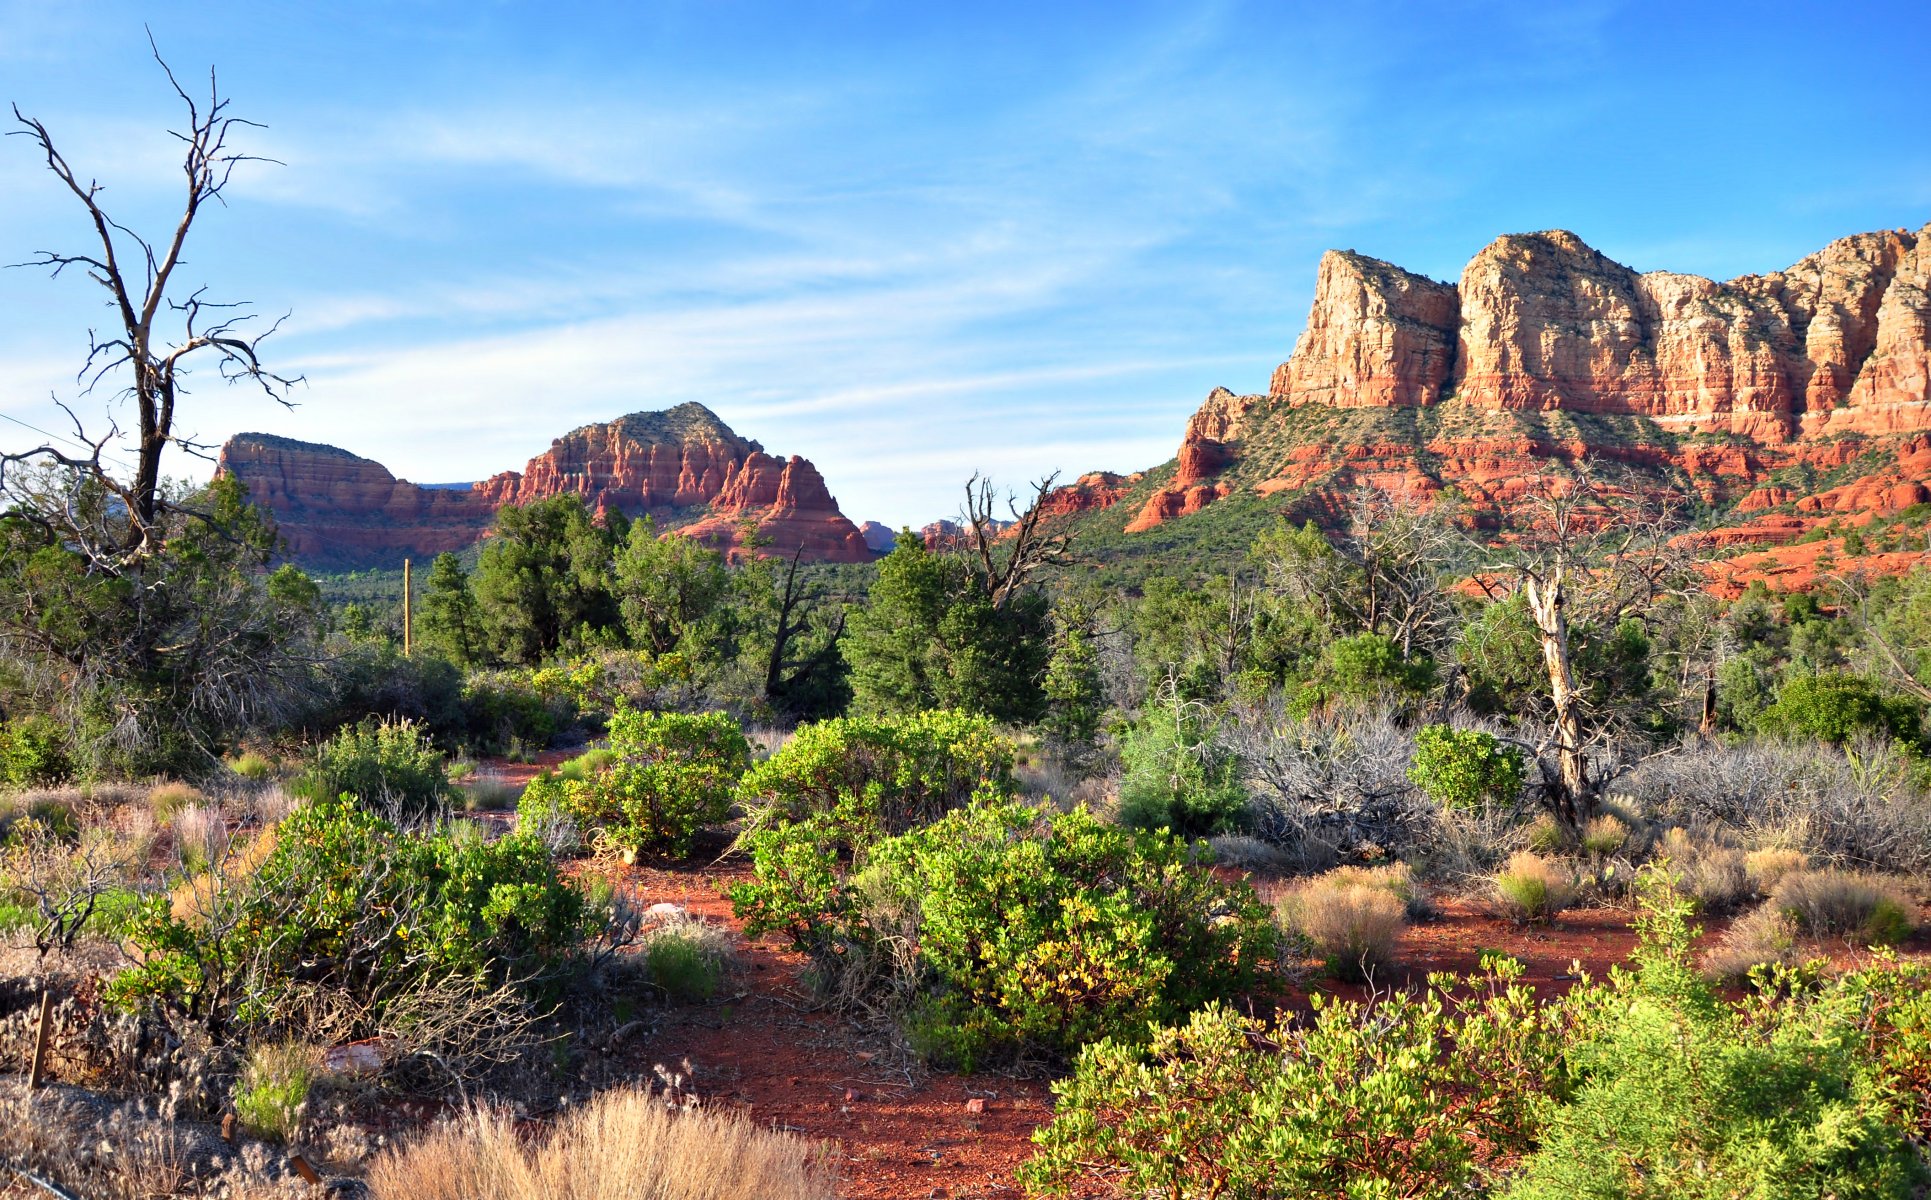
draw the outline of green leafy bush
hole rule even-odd
[[[462,729],[465,742],[478,753],[506,753],[519,748],[540,749],[578,718],[578,709],[570,673],[559,670],[502,669],[471,672],[463,681],[461,695]]]
[[[1841,672],[1824,672],[1791,679],[1779,692],[1776,701],[1758,715],[1756,722],[1759,732],[1780,737],[1809,737],[1840,745],[1860,734],[1877,734],[1909,744],[1919,743],[1923,716],[1918,706],[1903,698],[1886,695],[1867,679]]]
[[[907,716],[848,717],[803,725],[779,751],[746,773],[737,792],[756,825],[765,826],[831,812],[851,797],[866,798],[883,833],[898,833],[941,817],[985,787],[1000,795],[1012,794],[1014,749],[1010,740],[1000,735],[989,717],[950,710],[927,710]]]
[[[1449,808],[1469,809],[1512,800],[1522,788],[1525,758],[1519,748],[1505,744],[1484,731],[1431,723],[1417,730],[1415,757],[1407,776],[1437,803]]]
[[[1694,903],[1662,871],[1642,876],[1639,944],[1631,965],[1542,1004],[1520,982],[1521,964],[1491,957],[1474,978],[1432,977],[1427,991],[1368,1004],[1315,1002],[1312,1017],[1265,1023],[1209,1008],[1178,1028],[1157,1030],[1148,1048],[1108,1040],[1087,1048],[1058,1092],[1056,1120],[1033,1136],[1040,1151],[1021,1176],[1034,1191],[1064,1196],[1099,1175],[1121,1194],[1265,1200],[1446,1198],[1486,1193],[1518,1200],[1553,1198],[1908,1197],[1929,1178],[1912,1142],[1931,1125],[1931,968],[1884,959],[1832,982],[1774,968],[1750,999],[1729,1003],[1692,969]]]
[[[546,980],[568,961],[589,929],[592,914],[582,894],[558,874],[551,856],[535,838],[514,834],[491,842],[446,833],[408,833],[349,801],[324,799],[297,808],[273,830],[269,849],[239,856],[173,898],[157,897],[131,922],[130,937],[142,960],[116,977],[110,990],[122,1003],[159,1002],[203,1021],[219,1036],[239,1024],[286,1025],[321,993],[351,997],[360,1014],[352,1034],[365,1037],[390,1000],[424,981],[452,977],[493,983]]]
[[[861,852],[849,872],[827,848],[837,838],[827,818],[762,832],[753,839],[754,881],[733,889],[732,899],[751,936],[782,931],[826,965],[865,959],[893,936],[916,948],[901,990],[909,998],[908,1030],[925,1055],[967,1067],[1014,1055],[1063,1056],[1100,1037],[1142,1037],[1149,1021],[1174,1019],[1210,1000],[1231,998],[1254,984],[1274,942],[1264,911],[1246,884],[1224,884],[1192,862],[1184,845],[1165,833],[1128,831],[1102,821],[1083,808],[1056,815],[1011,802],[977,803]]]
[[[1400,993],[1368,1005],[1314,996],[1311,1019],[1270,1024],[1215,1006],[1195,1014],[1182,1026],[1156,1030],[1149,1046],[1107,1039],[1083,1050],[1071,1079],[1055,1085],[1057,1117],[1033,1136],[1039,1152],[1020,1172],[1034,1191],[1066,1196],[1098,1168],[1127,1196],[1221,1197],[1231,1200],[1328,1200],[1333,1197],[1439,1200],[1473,1194],[1532,1146],[1541,1115],[1566,1086],[1561,1057],[1571,1016],[1562,1006],[1538,1007],[1514,960],[1495,958],[1467,981],[1437,976],[1422,995]]]
[[[0,784],[21,788],[52,787],[65,782],[73,776],[74,768],[68,753],[66,735],[52,719],[34,716],[13,718],[0,725]]]
[[[1122,741],[1120,749],[1123,773],[1119,789],[1119,815],[1123,823],[1139,829],[1166,829],[1186,837],[1206,837],[1235,831],[1243,822],[1249,800],[1239,781],[1239,759],[1219,744],[1205,706],[1177,700],[1149,704],[1143,718]]]
[[[407,720],[367,720],[341,730],[335,737],[317,748],[313,762],[297,782],[297,792],[316,799],[348,795],[406,817],[419,817],[433,812],[445,801],[450,789],[444,755],[430,744],[419,725]]]
[[[1526,1160],[1520,1180],[1502,1194],[1512,1200],[1649,1195],[1714,1200],[1721,1197],[1908,1197],[1925,1176],[1918,1155],[1894,1122],[1898,1112],[1874,1086],[1883,1066],[1859,1056],[1866,1016],[1839,999],[1728,1007],[1691,967],[1690,901],[1654,872],[1647,876],[1636,971],[1615,973],[1606,988],[1584,1000],[1596,1009],[1582,1036],[1566,1052],[1581,1081],[1572,1103],[1551,1112],[1538,1152]],[[1924,1042],[1918,1042],[1914,1070],[1931,1066]]]
[[[728,815],[734,789],[750,762],[749,747],[737,723],[723,713],[686,714],[641,712],[624,708],[611,721],[606,765],[593,773],[588,768],[531,783],[518,810],[535,823],[559,814],[572,818],[583,835],[600,835],[633,859],[641,853],[687,854],[696,832]]]

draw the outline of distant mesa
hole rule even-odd
[[[633,518],[647,515],[736,556],[755,552],[826,562],[862,562],[874,557],[861,532],[841,513],[817,469],[802,457],[778,458],[734,432],[703,404],[687,403],[659,412],[641,412],[572,430],[524,467],[472,484],[419,485],[397,479],[381,465],[335,447],[256,433],[238,434],[223,447],[219,468],[247,484],[251,498],[275,517],[292,560],[324,570],[384,566],[472,545],[483,537],[501,506],[575,493],[598,515],[614,511]]]
[[[1528,479],[1550,463],[1592,462],[1634,469],[1653,485],[1740,523],[1721,536],[1758,545],[1788,541],[1829,518],[1854,525],[1917,503],[1931,491],[1931,229],[1885,230],[1843,238],[1781,271],[1718,282],[1685,273],[1633,271],[1563,230],[1501,236],[1475,256],[1456,282],[1439,282],[1348,250],[1324,254],[1305,330],[1262,394],[1215,389],[1189,421],[1175,459],[1147,484],[1091,475],[1056,491],[1048,503],[1070,513],[1134,504],[1125,528],[1137,532],[1184,518],[1238,493],[1270,497],[1289,511],[1321,519],[1339,514],[1343,495],[1363,483],[1429,497],[1450,487],[1477,504],[1506,509]]]
[[[860,527],[860,531],[868,547],[876,554],[888,554],[896,545],[897,531],[877,521],[867,520]]]

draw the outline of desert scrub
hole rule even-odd
[[[1803,997],[1739,1008],[1725,1004],[1690,966],[1695,933],[1687,923],[1694,903],[1673,889],[1666,874],[1646,872],[1634,971],[1617,971],[1603,990],[1583,999],[1594,1011],[1567,1056],[1580,1081],[1572,1101],[1550,1112],[1539,1150],[1524,1162],[1520,1179],[1500,1194],[1510,1200],[1567,1200],[1576,1196],[1777,1197],[1908,1197],[1924,1166],[1896,1123],[1898,1112],[1875,1084],[1884,1070],[1856,1030],[1868,1021],[1869,1006],[1852,1002],[1841,984],[1820,998]]]
[[[418,819],[435,813],[445,802],[450,788],[443,754],[431,745],[422,727],[408,720],[378,721],[372,719],[344,728],[314,751],[312,763],[301,775],[296,790],[311,799],[330,799],[347,794],[370,806],[403,819]]]
[[[1494,878],[1495,895],[1502,911],[1511,918],[1526,923],[1545,924],[1575,901],[1576,885],[1573,875],[1562,864],[1525,849],[1512,855],[1503,869]]]
[[[1119,820],[1138,829],[1165,829],[1185,837],[1204,837],[1234,832],[1246,822],[1248,798],[1240,780],[1240,759],[1223,745],[1207,706],[1168,694],[1148,703],[1143,717],[1121,741],[1120,754],[1123,771],[1119,786]]]
[[[755,828],[831,812],[855,797],[874,813],[882,833],[896,834],[941,817],[983,790],[1003,797],[1013,794],[1015,746],[998,732],[990,718],[949,710],[929,710],[906,716],[848,717],[802,725],[788,742],[743,777],[737,795]]]
[[[346,1037],[372,1036],[390,1002],[426,981],[457,980],[493,985],[516,980],[535,988],[565,966],[590,931],[592,916],[582,894],[560,877],[546,849],[533,838],[513,834],[493,842],[461,841],[446,834],[404,831],[350,801],[324,799],[297,808],[275,828],[265,853],[235,856],[169,897],[155,897],[134,921],[130,936],[141,960],[114,978],[108,994],[125,1005],[154,1002],[203,1023],[218,1039],[243,1026],[284,1027],[312,1009],[318,996],[341,996],[350,1025],[331,1032]]]
[[[1408,773],[1411,781],[1437,803],[1449,808],[1473,808],[1512,801],[1521,791],[1524,772],[1524,757],[1522,751],[1481,730],[1457,729],[1439,723],[1422,726],[1416,733],[1414,759]]]
[[[1542,1114],[1567,1086],[1560,1052],[1571,1036],[1572,1012],[1562,1003],[1540,1006],[1520,981],[1521,964],[1495,956],[1468,980],[1436,976],[1421,994],[1397,993],[1368,1005],[1315,995],[1310,1018],[1266,1023],[1212,1006],[1177,1026],[1157,1029],[1146,1047],[1108,1040],[1084,1049],[1070,1078],[1054,1085],[1056,1119],[1033,1135],[1038,1153],[1021,1171],[1023,1183],[1038,1194],[1065,1195],[1099,1175],[1115,1183],[1121,1194],[1261,1200],[1394,1197],[1442,1200],[1476,1193],[1532,1147]]]
[[[568,816],[584,836],[609,843],[630,861],[647,852],[684,857],[699,830],[723,820],[729,811],[735,786],[749,765],[749,747],[737,723],[724,713],[689,714],[644,712],[621,707],[610,723],[608,752],[592,752],[592,761],[605,760],[600,770],[577,765],[574,778],[564,774],[533,781],[526,789],[518,811],[534,824]]]
[[[1219,883],[1171,834],[1122,830],[1079,808],[1060,815],[1009,802],[978,802],[910,833],[860,847],[849,866],[838,859],[836,836],[822,819],[758,832],[750,839],[755,878],[731,891],[749,937],[781,931],[829,974],[888,952],[887,942],[914,950],[905,965],[912,978],[879,980],[887,1001],[902,1001],[908,1034],[927,1057],[971,1068],[998,1059],[1065,1056],[1101,1037],[1141,1040],[1150,1020],[1172,1020],[1212,999],[1230,1000],[1256,985],[1275,940],[1263,908],[1246,885]]]
[[[1638,946],[1629,964],[1543,1004],[1520,983],[1521,964],[1491,957],[1473,978],[1432,977],[1427,990],[1366,1004],[1316,1000],[1311,1018],[1266,1024],[1217,1008],[1155,1033],[1146,1049],[1108,1041],[1086,1048],[1070,1078],[1057,1085],[1056,1119],[1033,1136],[1039,1152],[1021,1174],[1033,1190],[1059,1196],[1102,1180],[1123,1194],[1263,1200],[1405,1197],[1432,1200],[1483,1194],[1526,1200],[1584,1197],[1867,1197],[1906,1200],[1927,1175],[1908,1134],[1924,1135],[1931,1114],[1931,971],[1886,959],[1832,982],[1783,973],[1742,1003],[1728,1003],[1693,970],[1692,903],[1661,870],[1647,870],[1639,880]]]
[[[1336,978],[1353,981],[1371,979],[1395,964],[1395,945],[1403,926],[1407,905],[1399,889],[1374,878],[1371,871],[1360,868],[1342,868],[1289,889],[1277,906],[1277,916],[1284,932],[1322,961],[1325,970]]]
[[[1884,878],[1837,870],[1791,872],[1780,879],[1771,894],[1770,904],[1791,918],[1806,935],[1818,938],[1840,937],[1853,938],[1867,945],[1890,946],[1906,940],[1916,927],[1916,907],[1908,895]]]
[[[309,1093],[315,1079],[319,1055],[315,1047],[296,1041],[259,1044],[250,1048],[235,1083],[232,1096],[235,1111],[242,1124],[255,1135],[277,1141],[288,1141],[297,1134],[305,1117]]]
[[[47,788],[67,782],[76,773],[69,754],[66,735],[52,719],[39,716],[14,717],[0,724],[0,784],[18,788]]]

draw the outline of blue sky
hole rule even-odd
[[[467,480],[517,466],[571,426],[695,398],[774,451],[812,457],[852,517],[918,523],[955,511],[960,483],[977,468],[1015,486],[1047,470],[1142,469],[1172,455],[1186,417],[1213,386],[1259,391],[1302,327],[1321,250],[1345,246],[1445,279],[1497,233],[1563,226],[1631,266],[1729,276],[1779,268],[1845,233],[1931,222],[1931,141],[1924,137],[1931,25],[1922,4],[1300,4],[647,2],[563,5],[496,3],[132,4],[0,1],[0,96],[46,122],[130,225],[157,230],[173,217],[178,166],[164,133],[179,115],[145,47],[144,21],[184,79],[216,66],[237,113],[267,123],[247,144],[287,164],[248,169],[194,235],[188,278],[288,317],[272,361],[309,378],[292,413],[210,380],[186,407],[187,428],[213,440],[250,428],[341,445],[421,482]],[[0,413],[52,429],[100,308],[89,284],[16,269],[0,275]],[[0,261],[83,244],[87,229],[22,139],[0,141]],[[19,447],[33,435],[0,421],[0,446]]]

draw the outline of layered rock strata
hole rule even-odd
[[[1782,271],[1721,282],[1673,272],[1640,273],[1616,263],[1564,230],[1498,237],[1467,264],[1456,283],[1437,282],[1347,250],[1324,254],[1306,330],[1263,394],[1241,396],[1216,388],[1190,420],[1170,481],[1144,500],[1128,529],[1147,529],[1250,486],[1260,494],[1394,482],[1426,492],[1448,484],[1498,501],[1546,461],[1614,461],[1653,472],[1704,503],[1722,506],[1750,497],[1776,470],[1796,465],[1832,471],[1931,428],[1931,224],[1922,229],[1878,231],[1840,239]],[[1896,498],[1926,485],[1899,445],[1897,464],[1852,493]],[[1363,409],[1388,412],[1378,424],[1340,421],[1332,438],[1312,430],[1318,414]],[[1787,491],[1748,501],[1760,510],[1796,502]]]
[[[380,465],[334,447],[251,433],[236,436],[223,449],[220,468],[247,484],[251,498],[274,514],[292,560],[329,568],[376,565],[462,548],[485,536],[498,508],[565,494],[578,495],[600,518],[613,511],[632,517],[649,515],[735,555],[756,551],[811,561],[860,562],[873,557],[862,534],[840,511],[818,470],[804,458],[776,459],[756,442],[740,437],[701,404],[689,403],[664,411],[631,414],[608,423],[584,426],[556,440],[518,472],[505,472],[473,485],[427,488],[397,479]]]

